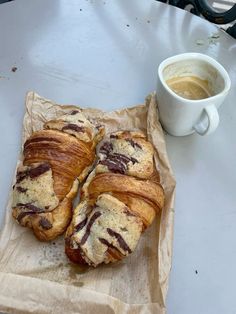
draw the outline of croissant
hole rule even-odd
[[[17,168],[16,182],[13,188],[13,192],[12,215],[20,225],[32,228],[34,233],[39,240],[47,241],[55,238],[65,231],[71,219],[72,211],[72,202],[78,190],[79,185],[87,175],[90,170],[95,159],[95,148],[97,144],[102,138],[104,134],[104,128],[100,126],[96,127],[86,118],[80,109],[74,110],[69,114],[64,115],[55,120],[51,120],[45,123],[42,130],[34,132],[24,143],[23,156],[23,163]]]
[[[88,177],[81,191],[81,202],[74,210],[71,223],[66,232],[65,247],[65,251],[70,260],[75,263],[83,264],[87,264],[95,267],[102,263],[108,263],[120,260],[132,253],[137,245],[142,233],[153,221],[157,212],[163,208],[164,204],[164,190],[160,183],[159,175],[154,166],[154,150],[152,144],[146,140],[145,135],[140,132],[119,131],[110,135],[109,139],[102,143],[98,149],[99,160],[95,168]]]

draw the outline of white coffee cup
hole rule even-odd
[[[170,134],[176,136],[184,136],[196,132],[201,135],[211,134],[217,127],[219,123],[219,115],[217,109],[223,102],[229,91],[231,83],[229,76],[225,69],[214,59],[206,55],[198,53],[184,53],[165,59],[159,66],[158,71],[157,98],[160,118],[163,128]],[[174,77],[182,77],[185,76],[196,76],[203,80],[207,80],[210,87],[213,93],[213,95],[207,98],[194,100],[184,98],[175,93],[167,84],[166,81]]]

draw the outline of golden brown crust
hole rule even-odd
[[[65,252],[69,259],[74,263],[82,265],[86,265],[87,264],[84,259],[79,248],[75,249],[73,249],[69,246],[71,245],[66,245],[65,248]]]
[[[148,180],[140,180],[133,177],[128,176],[115,173],[103,173],[95,176],[90,183],[88,190],[88,195],[91,201],[95,200],[100,194],[108,192],[115,193],[119,193],[129,195],[131,195],[136,198],[145,198],[145,201],[151,204],[158,209],[162,208],[164,204],[164,193],[163,189],[161,185]]]
[[[98,149],[99,162],[93,171],[88,177],[81,191],[81,203],[74,209],[72,221],[66,233],[66,253],[73,263],[86,263],[95,267],[101,263],[105,263],[114,262],[122,259],[134,250],[141,234],[153,221],[157,212],[158,212],[164,207],[164,190],[160,183],[159,172],[155,169],[153,156],[154,150],[151,143],[147,142],[144,134],[138,132],[124,131],[120,131],[110,135],[110,139],[106,139]]]
[[[52,240],[56,237],[64,232],[71,220],[72,210],[72,204],[71,200],[66,197],[65,197],[61,203],[50,213],[45,214],[35,215],[32,220],[32,228],[37,238],[43,241],[48,241]],[[52,228],[47,229],[48,223],[49,221],[49,226],[52,225]]]
[[[43,130],[34,133],[25,143],[24,148],[24,165],[29,165],[33,163],[44,162],[49,163],[53,171],[54,187],[55,193],[61,201],[70,190],[75,178],[79,176],[84,169],[93,163],[95,156],[95,152],[91,148],[92,144],[83,142],[71,135],[55,130]]]
[[[128,207],[132,209],[133,213],[134,213],[140,217],[143,223],[143,230],[147,228],[153,221],[156,215],[157,209],[159,210],[161,208],[154,206],[146,200],[146,199],[140,196],[138,197],[134,194],[118,192],[112,192],[111,195],[114,196]]]
[[[104,134],[104,128],[95,128],[79,111],[80,119],[78,124],[83,122],[86,126],[82,129],[77,125],[75,117],[73,115],[73,125],[69,124],[71,117],[64,116],[64,122],[60,120],[54,120],[45,124],[46,130],[41,130],[34,133],[27,140],[24,145],[24,152],[23,167],[18,168],[16,183],[14,187],[15,197],[13,201],[13,217],[23,226],[31,228],[39,240],[46,241],[52,240],[65,231],[71,219],[72,207],[72,202],[78,190],[79,184],[88,174],[95,159],[95,149],[96,145],[102,138]],[[41,202],[37,193],[37,187],[40,188],[41,196],[43,188],[50,189],[50,193],[47,193],[47,201]],[[66,132],[57,128],[57,122],[61,128],[62,122]],[[76,134],[72,134],[67,132],[72,127],[72,133],[76,130]]]

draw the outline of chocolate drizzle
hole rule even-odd
[[[142,149],[141,145],[135,142],[131,139],[130,140],[129,138],[125,140],[130,143],[133,148],[137,148]]]
[[[25,211],[27,212],[22,212],[17,216],[17,220],[20,224],[21,221],[25,216],[35,214],[30,211]]]
[[[114,153],[110,155],[109,158],[111,157],[111,158],[120,160],[121,161],[126,164],[130,161],[130,158],[122,154],[118,153]]]
[[[133,157],[129,157],[125,155],[120,153],[112,152],[113,150],[113,144],[109,142],[105,142],[101,147],[99,152],[107,156],[105,158],[104,160],[100,160],[99,163],[108,167],[109,171],[116,173],[126,174],[127,166],[130,161],[134,164],[139,162],[138,161],[137,159]],[[110,138],[115,138],[118,136],[110,134]]]
[[[28,189],[20,187],[21,186],[17,186],[16,189],[17,191],[21,193],[25,193]]]
[[[39,221],[39,227],[40,225],[43,229],[48,230],[52,228],[52,224],[51,223],[47,218],[43,217],[41,217]]]
[[[111,134],[110,137],[112,139],[118,139],[118,136],[113,134]]]
[[[106,159],[99,162],[99,163],[108,167],[109,171],[116,173],[126,174],[125,173],[126,167],[124,163],[120,162],[119,161],[119,160],[112,161],[109,157],[109,159]]]
[[[129,247],[121,235],[113,230],[109,228],[107,228],[107,231],[109,235],[116,238],[120,246],[123,250],[129,252],[127,253],[132,253],[131,249]]]
[[[70,114],[70,115],[74,115],[80,112],[77,110],[73,110]]]
[[[47,164],[42,164],[37,167],[30,170],[29,171],[29,175],[31,179],[35,178],[46,172],[50,170],[50,166]]]
[[[125,155],[118,153],[113,153],[114,157],[115,156],[124,162],[127,163],[130,161],[132,161],[133,164],[138,162],[138,161],[137,159],[133,157],[129,157]]]
[[[138,160],[136,158],[132,157],[130,157],[130,161],[131,160],[133,164],[138,163]]]
[[[40,208],[35,206],[30,203],[22,204],[24,203],[17,203],[16,206],[17,207],[28,209],[30,210],[26,211],[22,211],[16,218],[19,223],[20,223],[23,218],[28,215],[32,215],[42,213],[44,212],[44,210]]]
[[[99,238],[99,241],[103,244],[110,248],[114,249],[120,252],[118,249],[119,248],[117,248],[110,243],[105,239],[103,238]]]
[[[100,147],[100,153],[107,154],[105,155],[111,154],[109,153],[113,150],[113,146],[112,143],[106,142]]]
[[[83,229],[83,228],[86,224],[88,219],[87,216],[85,219],[80,222],[80,223],[76,225],[74,229],[75,229],[75,232],[77,232]]]
[[[20,207],[28,209],[33,213],[40,213],[44,212],[44,210],[30,203],[22,204],[24,203],[18,203],[17,202],[16,207]]]
[[[134,165],[134,163],[138,162],[138,160],[132,157],[129,157],[125,155],[117,153],[112,153],[114,154],[108,154],[106,159],[100,161],[100,164],[105,165],[107,166],[109,170],[115,173],[118,173],[125,174],[125,173],[127,169],[127,164],[131,161]]]
[[[19,183],[26,178],[29,177],[32,179],[33,179],[50,170],[50,166],[49,165],[45,163],[46,164],[41,164],[38,166],[34,168],[28,169],[27,170],[18,172],[16,177],[16,181],[17,185]]]
[[[61,129],[63,130],[61,131],[70,130],[78,132],[84,132],[84,127],[79,126],[75,124],[69,124],[65,126]]]
[[[97,213],[96,211],[90,219],[87,225],[85,234],[84,235],[81,240],[80,244],[82,245],[86,242],[88,237],[89,237],[91,228],[93,224],[96,220],[96,219],[102,215],[101,212],[97,211]]]

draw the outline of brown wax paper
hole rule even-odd
[[[0,311],[7,313],[100,313],[104,314],[117,313],[121,314],[152,313],[166,313],[165,302],[171,265],[174,212],[174,202],[175,180],[168,159],[163,132],[159,121],[155,94],[147,97],[145,104],[108,113],[93,109],[83,109],[84,115],[105,125],[107,133],[123,129],[144,131],[155,148],[155,162],[161,176],[161,182],[164,188],[166,197],[165,206],[162,212],[158,214],[153,224],[143,233],[136,249],[129,257],[118,263],[100,266],[96,269],[86,268],[71,264],[64,253],[64,239],[63,235],[50,243],[39,242],[34,236],[30,229],[19,226],[12,218],[11,211],[12,193],[10,192],[6,213],[5,223],[0,238]],[[22,144],[35,131],[41,129],[45,121],[58,117],[77,108],[73,106],[61,106],[49,100],[43,98],[33,92],[29,92],[26,99],[26,112],[24,117],[23,126]],[[19,156],[19,162],[23,155]]]

